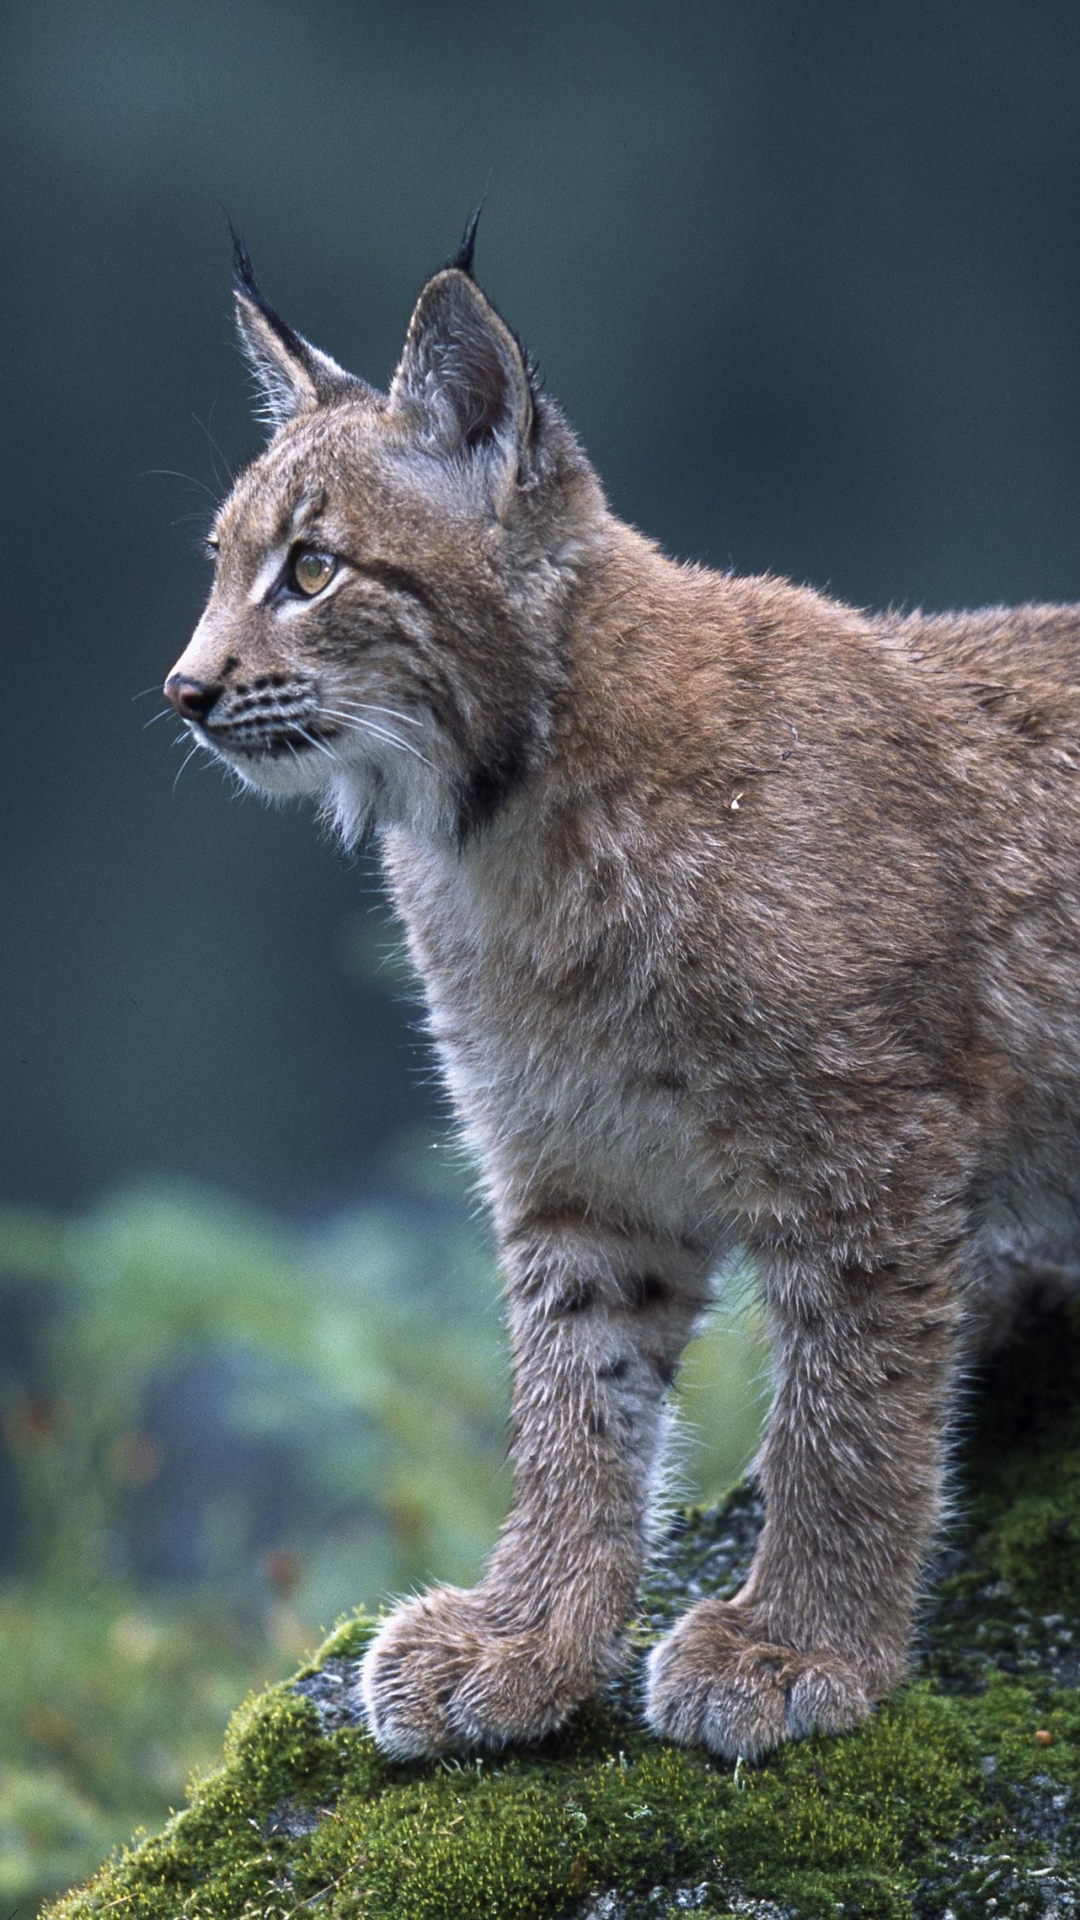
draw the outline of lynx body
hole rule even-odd
[[[774,1336],[775,1402],[758,1466],[768,1514],[748,1583],[732,1599],[703,1599],[650,1657],[647,1712],[658,1733],[750,1758],[789,1736],[854,1726],[903,1674],[926,1547],[942,1511],[943,1465],[958,1370],[975,1347],[1001,1336],[1023,1294],[1068,1285],[1080,1261],[1080,608],[1029,608],[936,618],[869,617],[775,578],[740,579],[675,564],[613,516],[575,439],[471,275],[471,232],[460,256],[423,288],[388,396],[346,373],[279,320],[237,248],[238,321],[276,432],[218,515],[216,578],[207,611],[165,689],[194,735],[256,789],[312,796],[346,842],[374,833],[429,1001],[432,1031],[464,1130],[479,1158],[505,1268],[514,1363],[515,1505],[478,1589],[437,1589],[398,1608],[379,1630],[358,1676],[358,1707],[386,1751],[402,1758],[500,1746],[545,1735],[618,1668],[649,1536],[671,1383],[724,1252],[737,1243],[753,1255]]]

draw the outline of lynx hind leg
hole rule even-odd
[[[747,1582],[730,1603],[707,1599],[695,1606],[650,1658],[647,1714],[654,1731],[685,1744],[702,1744],[721,1757],[755,1759],[784,1740],[855,1727],[903,1675],[920,1570],[941,1505],[943,1441],[960,1316],[959,1291],[949,1260],[912,1266],[897,1261],[862,1275],[847,1265],[834,1275],[823,1304],[820,1259],[809,1270],[776,1273],[770,1292],[776,1342],[777,1392],[759,1466],[767,1518]]]
[[[383,1751],[402,1759],[497,1748],[546,1736],[618,1670],[649,1533],[652,1501],[666,1427],[664,1399],[706,1294],[704,1260],[675,1245],[563,1223],[535,1224],[505,1237],[513,1352],[514,1502],[485,1578],[474,1591],[439,1588],[397,1609],[379,1630],[362,1663],[358,1686],[364,1718]]]

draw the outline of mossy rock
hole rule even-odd
[[[655,1741],[641,1730],[635,1690],[643,1647],[689,1600],[736,1584],[751,1554],[761,1512],[748,1485],[716,1511],[682,1516],[657,1555],[644,1588],[635,1668],[610,1697],[579,1712],[567,1733],[534,1751],[466,1764],[390,1765],[343,1712],[344,1678],[373,1627],[362,1617],[340,1627],[301,1676],[251,1702],[235,1717],[221,1770],[194,1786],[187,1810],[106,1865],[95,1880],[47,1910],[52,1920],[291,1920],[308,1912],[353,1920],[656,1920],[692,1911],[704,1920],[753,1915],[800,1920],[1068,1916],[1080,1910],[1080,1310],[1052,1315],[970,1390],[956,1472],[957,1516],[933,1569],[912,1679],[854,1735],[786,1748],[757,1768],[731,1767]]]

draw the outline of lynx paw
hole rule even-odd
[[[384,1624],[365,1653],[358,1681],[366,1723],[378,1746],[393,1758],[404,1760],[503,1747],[538,1740],[558,1727],[588,1688],[573,1686],[540,1633],[498,1633],[485,1618],[482,1594],[443,1587],[401,1606]]]
[[[818,1731],[837,1733],[854,1727],[870,1713],[870,1696],[856,1669],[835,1655],[801,1653],[752,1639],[736,1607],[708,1600],[694,1607],[669,1637],[654,1649],[649,1661],[647,1718],[654,1731],[682,1744],[701,1744],[722,1758],[754,1760],[782,1742]]]

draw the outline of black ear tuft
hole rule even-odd
[[[233,245],[234,295],[240,341],[258,384],[265,421],[274,431],[298,415],[369,389],[291,328],[264,297],[256,281],[247,247],[230,220],[229,224]]]
[[[460,246],[455,255],[447,262],[447,266],[458,270],[473,278],[473,264],[478,225],[486,200],[486,196],[473,209],[468,219]]]
[[[249,302],[256,310],[290,356],[300,363],[312,351],[302,339],[281,317],[265,298],[257,284],[250,255],[245,243],[230,219],[229,225],[233,246],[234,289],[237,296]]]
[[[245,243],[230,217],[226,216],[232,242],[232,253],[235,285],[258,302],[261,298],[254,275],[251,259]]]

